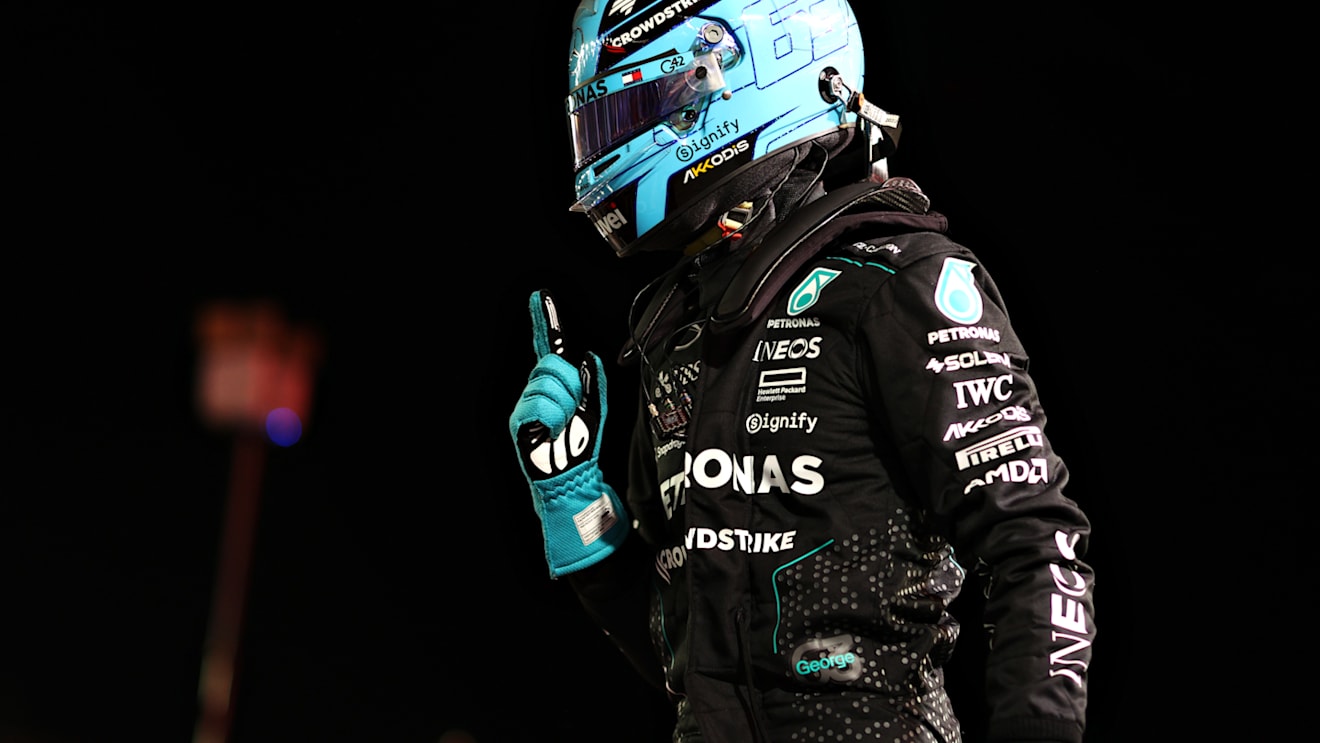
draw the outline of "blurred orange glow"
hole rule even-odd
[[[323,343],[315,332],[288,324],[278,306],[262,301],[245,304],[229,301],[217,301],[202,308],[197,314],[195,329],[201,348],[197,379],[196,398],[200,414],[208,425],[222,429],[263,429],[268,413],[277,408],[289,408],[306,425],[310,418],[314,373],[322,358]]]

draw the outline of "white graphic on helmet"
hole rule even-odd
[[[611,16],[617,14],[627,15],[631,13],[635,4],[635,0],[615,0],[607,10],[606,15]]]

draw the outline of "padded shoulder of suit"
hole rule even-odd
[[[924,258],[942,255],[953,255],[974,261],[972,251],[939,232],[908,232],[839,242],[822,251],[821,256],[840,257],[865,263],[879,264],[895,270],[901,270]]]
[[[947,225],[943,216],[934,212],[913,213],[896,209],[894,202],[908,200],[883,185],[867,182],[860,182],[841,188],[805,205],[773,230],[748,258],[728,285],[711,317],[711,328],[718,334],[744,326],[765,311],[767,303],[800,268],[819,257],[821,252],[837,244],[844,244],[878,234],[897,235],[909,232],[927,232],[942,234]]]

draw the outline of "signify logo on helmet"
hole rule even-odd
[[[730,135],[738,133],[740,128],[738,119],[732,121],[726,120],[715,126],[710,133],[698,138],[693,138],[691,142],[683,142],[677,145],[675,155],[680,161],[685,162],[691,159],[695,154],[708,148]]]
[[[762,131],[773,122],[754,128],[747,134],[703,158],[689,167],[671,174],[668,179],[669,204],[682,204],[691,199],[701,198],[710,184],[718,180],[718,176],[703,178],[708,173],[717,172],[727,174],[753,161],[758,139]],[[722,124],[717,130],[723,129],[727,134],[727,129]],[[682,153],[676,150],[675,157],[681,157]]]

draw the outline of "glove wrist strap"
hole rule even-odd
[[[554,477],[532,482],[543,530],[546,557],[551,577],[555,578],[589,567],[611,554],[622,542],[629,528],[620,499],[612,488],[604,482],[600,469],[594,460],[585,462]]]

